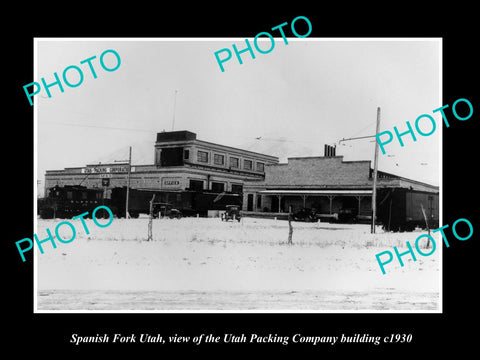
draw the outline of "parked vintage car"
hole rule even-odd
[[[317,221],[316,210],[307,208],[303,208],[298,211],[292,214],[294,222],[295,221],[301,221],[312,222]]]
[[[240,207],[239,205],[226,205],[226,211],[221,214],[221,219],[222,221],[235,220],[240,221],[241,218]]]
[[[343,223],[353,223],[357,222],[357,216],[358,210],[355,208],[342,208],[338,211],[337,220],[338,222]]]
[[[172,207],[172,204],[168,203],[153,203],[153,214],[154,218],[163,217],[167,217],[171,219],[175,219],[173,218],[179,219],[183,217],[182,211],[178,209]]]

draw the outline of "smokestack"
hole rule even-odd
[[[327,157],[332,157],[336,156],[336,146],[332,146],[325,144],[324,147],[324,156]]]

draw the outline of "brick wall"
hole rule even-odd
[[[288,158],[288,164],[266,166],[265,183],[269,186],[354,186],[370,185],[369,175],[370,161],[343,162],[343,156],[336,157],[321,157],[299,158]]]

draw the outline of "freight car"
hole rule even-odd
[[[426,227],[425,217],[431,230],[439,227],[439,194],[412,190],[403,188],[395,188],[393,189],[379,189],[378,193],[377,214],[377,222],[382,224],[384,229],[388,231],[411,231],[418,227],[425,229]]]
[[[37,208],[39,216],[44,219],[55,218],[70,218],[86,212],[92,213],[95,208],[100,205],[109,205],[103,197],[103,190],[99,189],[89,189],[83,186],[66,186],[62,187],[58,186],[51,188],[47,197],[39,200],[37,204]]]
[[[87,211],[91,213],[98,205],[105,205],[109,207],[114,215],[120,218],[125,217],[126,203],[126,187],[112,188],[108,198],[104,197],[106,193],[103,189],[89,189],[83,186],[56,186],[50,189],[47,197],[38,201],[38,212],[41,218],[70,218]],[[183,215],[188,216],[194,215],[207,216],[208,210],[225,210],[227,204],[241,205],[241,195],[230,193],[217,193],[201,191],[166,191],[147,189],[129,189],[129,213],[132,218],[137,218],[141,213],[149,215],[149,204],[155,194],[154,202],[168,204],[170,208],[178,209]],[[159,207],[154,207],[154,215],[158,216]]]
[[[201,192],[196,192],[192,199],[193,206],[199,214],[201,216],[207,216],[208,210],[226,210],[226,205],[238,205],[241,209],[242,203],[242,197],[240,194],[232,193],[216,193],[203,191]]]
[[[145,189],[130,189],[129,194],[129,213],[131,217],[138,217],[140,213],[149,214],[149,204],[152,199],[153,195],[155,195],[154,203],[158,203],[169,204],[170,208],[176,209],[186,216],[197,215],[202,216],[207,216],[209,210],[225,210],[227,205],[233,204],[241,206],[241,196],[238,194],[228,193],[216,193],[204,191],[164,191]],[[113,188],[111,197],[112,207],[112,211],[119,217],[125,217],[126,187]],[[154,206],[154,212],[159,212],[158,208]],[[154,213],[154,217],[159,215]]]
[[[139,214],[149,214],[150,202],[155,194],[154,202],[169,204],[171,207],[190,214],[196,211],[191,207],[194,192],[167,192],[158,190],[144,189],[129,189],[129,213],[132,218],[138,218]],[[118,187],[112,189],[111,198],[112,212],[118,217],[125,217],[126,201],[126,187]],[[159,209],[156,208],[153,210],[158,213]],[[158,216],[158,214],[153,215]]]

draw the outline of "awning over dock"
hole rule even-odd
[[[294,190],[272,189],[267,190],[263,190],[258,192],[259,194],[268,195],[314,195],[335,196],[365,196],[372,195],[372,190]]]

